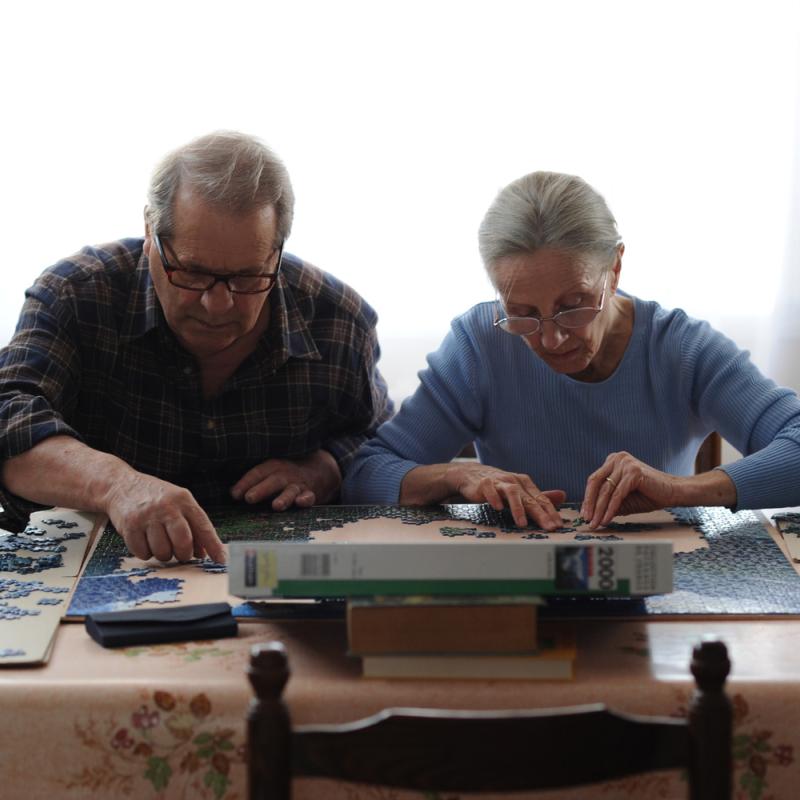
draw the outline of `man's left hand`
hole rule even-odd
[[[230,490],[235,500],[243,500],[248,503],[259,503],[270,497],[274,497],[271,504],[274,510],[281,511],[293,506],[304,507],[327,502],[337,493],[341,483],[341,475],[337,462],[327,450],[319,450],[305,458],[296,460],[282,459],[270,459],[249,470]]]

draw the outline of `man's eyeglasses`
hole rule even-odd
[[[167,242],[166,246],[170,251],[175,263],[171,263],[165,252],[165,245],[157,233],[152,236],[169,282],[176,287],[192,291],[203,292],[211,289],[219,282],[224,282],[232,294],[255,294],[267,292],[273,287],[280,271],[282,255],[282,244],[273,250],[269,258],[270,264],[275,263],[274,272],[248,274],[238,273],[230,274],[194,271],[180,266],[177,257]]]
[[[551,317],[519,316],[500,316],[494,321],[493,325],[510,334],[525,336],[537,333],[541,328],[544,321],[552,321],[564,329],[577,329],[590,324],[603,308],[607,283],[608,272],[606,272],[599,304],[594,307],[583,307],[568,309],[557,313]],[[502,305],[498,300],[499,309],[504,312]]]

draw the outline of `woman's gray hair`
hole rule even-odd
[[[549,248],[574,251],[586,255],[612,259],[621,243],[616,222],[603,197],[580,177],[558,173],[538,171],[519,178],[501,190],[484,216],[479,229],[479,250],[485,266],[491,275],[493,266],[503,257],[534,252],[542,248]]]
[[[278,241],[283,242],[288,238],[293,222],[294,195],[288,173],[282,161],[257,138],[234,131],[218,131],[198,138],[168,154],[154,170],[148,193],[147,220],[153,231],[165,236],[173,234],[174,201],[179,189],[187,187],[211,205],[234,215],[244,214],[269,206],[275,209]]]

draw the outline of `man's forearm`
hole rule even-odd
[[[123,477],[131,475],[135,471],[117,457],[94,449],[69,436],[53,436],[42,441],[29,450],[4,462],[0,474],[4,487],[17,496],[44,505],[61,506],[108,513],[108,501],[112,489]]]

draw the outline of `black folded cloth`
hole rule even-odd
[[[210,603],[175,607],[157,608],[88,614],[85,618],[85,627],[90,636],[104,647],[120,647],[141,644],[151,644],[193,640],[202,640],[236,636],[238,627],[229,603]]]

